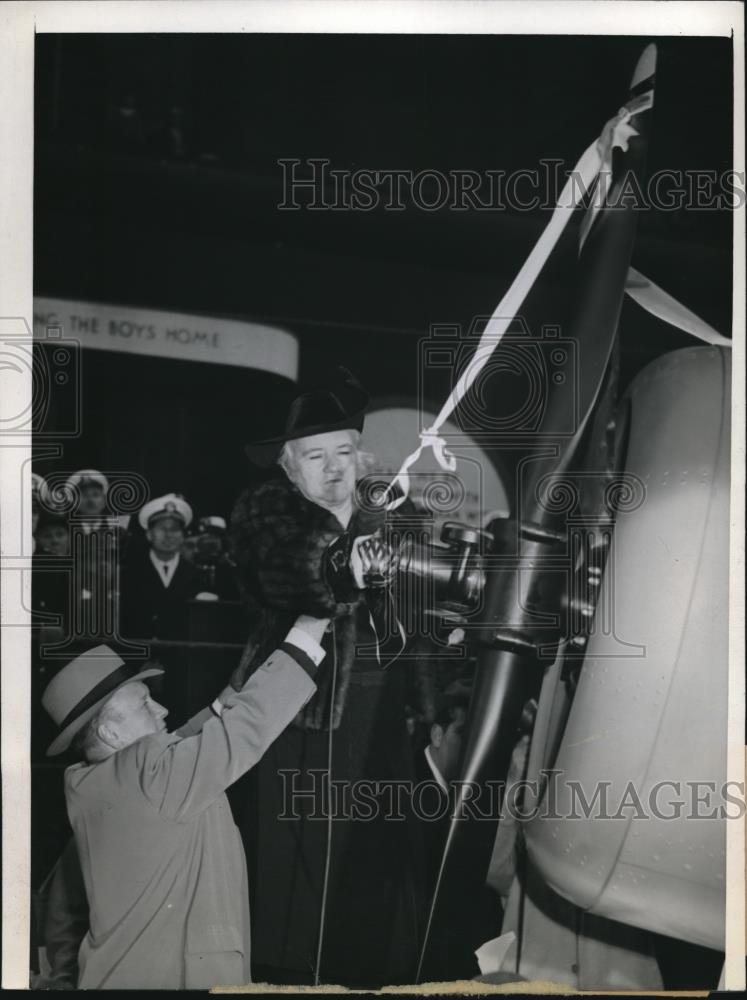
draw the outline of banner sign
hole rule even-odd
[[[80,343],[81,347],[163,357],[178,360],[215,363],[256,369],[275,373],[295,381],[298,373],[298,343],[294,335],[281,329],[255,323],[87,302],[34,297],[34,339],[46,341],[57,335]]]

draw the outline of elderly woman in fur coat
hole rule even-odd
[[[356,482],[363,471],[358,444],[368,395],[347,372],[333,390],[304,393],[292,403],[283,433],[246,449],[256,464],[278,463],[278,476],[240,496],[232,516],[232,549],[247,598],[259,607],[259,621],[233,681],[236,687],[283,635],[296,616],[302,613],[332,618],[317,695],[277,740],[232,799],[245,839],[251,874],[255,980],[294,983],[322,982],[364,987],[414,981],[423,902],[421,852],[395,784],[413,780],[413,766],[405,719],[410,670],[405,659],[385,665],[372,590],[365,591],[353,540],[392,528],[392,516],[379,509],[368,509],[356,499]],[[412,517],[412,506],[403,505],[397,513]],[[327,775],[336,791],[330,799]]]

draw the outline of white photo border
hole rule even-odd
[[[476,34],[719,36],[733,39],[734,119],[734,169],[744,175],[744,13],[742,3],[597,0],[506,2],[499,0],[222,0],[164,0],[157,2],[29,2],[0,5],[0,325],[7,330],[30,330],[32,314],[32,242],[34,34],[40,33],[198,32]],[[27,624],[2,628],[2,988],[28,988],[30,865],[30,644]],[[733,423],[731,492],[730,653],[728,733],[728,778],[744,783],[745,759],[744,611],[745,371],[745,206],[734,214],[733,295]],[[19,623],[30,594],[21,602],[20,579],[28,592],[30,573],[18,573],[18,552],[31,552],[30,536],[19,541],[22,491],[30,495],[31,439],[15,436],[0,447],[0,539],[3,557],[0,621]],[[743,820],[727,823],[727,925],[724,988],[743,989],[745,985],[745,853]],[[6,379],[0,364],[0,425],[31,400],[31,375]]]

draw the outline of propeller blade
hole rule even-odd
[[[637,212],[623,197],[632,175],[642,188],[650,122],[657,48],[650,44],[642,53],[632,78],[627,115],[619,115],[619,135],[612,126],[607,137],[613,172],[605,203],[582,226],[583,243],[578,260],[576,306],[566,341],[576,346],[576,378],[558,384],[548,380],[544,411],[528,456],[532,461],[521,463],[518,468],[528,470],[512,544],[523,570],[488,573],[485,601],[485,616],[462,757],[461,781],[433,895],[419,963],[417,981],[436,980],[455,968],[470,977],[469,962],[479,941],[470,940],[470,916],[483,888],[499,818],[479,818],[470,802],[487,781],[506,778],[524,704],[538,692],[542,669],[528,636],[536,625],[529,609],[545,606],[559,614],[562,594],[548,585],[546,558],[555,535],[564,533],[565,516],[545,507],[538,488],[547,476],[560,476],[572,470],[578,461],[585,432],[598,401],[614,345],[635,236]],[[552,434],[571,404],[576,415],[575,433]]]

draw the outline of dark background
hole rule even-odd
[[[417,399],[419,343],[433,324],[462,324],[492,313],[549,219],[550,211],[464,211],[282,212],[280,158],[326,158],[334,169],[532,170],[546,157],[570,168],[625,100],[632,71],[648,39],[622,37],[219,35],[39,35],[36,44],[34,219],[34,294],[277,323],[299,337],[301,380],[315,380],[339,362],[351,368],[378,398]],[[283,386],[266,374],[224,367],[89,350],[82,354],[83,433],[54,458],[44,458],[36,439],[36,469],[43,474],[85,467],[137,472],[147,478],[152,494],[182,491],[200,513],[229,513],[232,501],[251,475],[241,445],[256,435],[264,412]],[[657,38],[658,62],[648,169],[728,171],[732,162],[732,48],[729,39]],[[641,211],[633,264],[727,336],[731,332],[732,222],[730,211]],[[565,323],[572,298],[578,227],[572,223],[525,307],[530,328]],[[52,865],[68,833],[57,765],[36,766],[34,784],[35,837],[33,855],[35,887]],[[624,380],[658,354],[689,343],[683,334],[655,320],[626,299],[620,325]],[[667,985],[692,987],[697,977],[684,969],[703,965],[703,950],[673,945]],[[427,386],[428,402],[437,409],[450,387],[444,382]],[[52,397],[48,429],[53,430],[65,401]]]
[[[415,397],[419,341],[434,323],[464,324],[493,311],[549,218],[549,210],[449,211],[289,212],[276,209],[283,196],[278,158],[326,158],[337,169],[534,169],[542,158],[560,159],[568,169],[625,100],[631,73],[647,38],[518,36],[64,35],[37,39],[34,289],[40,295],[279,322],[300,338],[301,380],[318,378],[333,364],[347,364],[376,396]],[[257,432],[264,405],[277,388],[268,377],[237,369],[89,351],[82,357],[83,436],[67,443],[62,457],[37,463],[41,473],[85,466],[136,471],[146,476],[154,493],[182,490],[201,512],[225,512],[250,473],[240,446]],[[732,119],[731,44],[727,39],[656,39],[659,55],[649,169],[725,171],[731,167]],[[633,264],[728,336],[731,324],[731,212],[682,210],[641,212]],[[577,236],[573,223],[527,304],[529,326],[564,322],[573,288],[570,276]],[[685,337],[626,302],[621,323],[624,369],[628,377],[653,355],[684,344]],[[432,388],[432,402],[439,405],[449,386]]]

